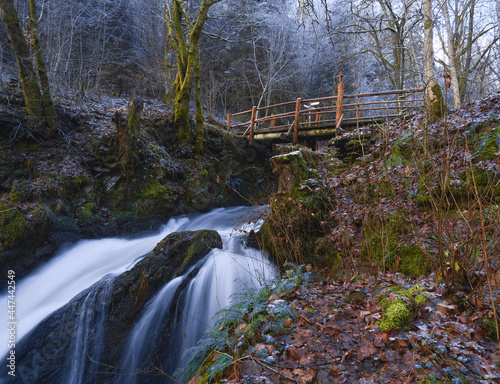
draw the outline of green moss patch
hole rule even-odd
[[[380,304],[386,308],[385,313],[380,322],[379,327],[382,332],[386,332],[394,330],[406,329],[410,321],[413,314],[417,312],[419,306],[426,302],[426,296],[421,287],[417,285],[407,290],[400,286],[390,287],[380,298]]]
[[[398,299],[390,303],[386,309],[386,313],[381,320],[379,324],[379,327],[382,332],[385,332],[393,330],[397,330],[405,328],[408,324],[410,319],[411,314],[410,310],[406,304],[402,299]]]

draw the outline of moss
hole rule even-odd
[[[482,319],[481,318],[480,327],[483,329],[488,332],[488,337],[489,337],[494,340],[497,340],[497,329],[496,325],[495,320],[493,317],[491,318],[487,316]]]
[[[43,232],[42,231],[55,222],[56,216],[46,204],[30,204],[28,211],[23,213],[15,208],[5,208],[0,211],[0,243],[7,247],[12,247],[28,237],[31,241],[33,236],[35,237]]]
[[[318,241],[324,234],[321,229],[321,221],[325,219],[324,214],[328,212],[324,207],[326,197],[321,193],[321,189],[316,193],[311,192],[306,189],[297,191],[287,195],[281,195],[271,200],[270,206],[271,210],[259,232],[259,243],[261,247],[269,251],[276,262],[280,264],[286,261],[291,261],[297,264],[310,263],[314,265],[327,260],[324,249]]]
[[[163,185],[156,179],[150,179],[144,186],[142,190],[141,196],[142,198],[153,199],[162,198],[168,200],[175,200],[176,197],[173,193],[171,188]]]
[[[187,267],[190,264],[194,254],[195,256],[199,251],[199,247],[196,243],[192,243],[189,247],[186,252],[186,257],[183,262],[181,268],[183,269]],[[202,242],[204,241],[202,240],[201,240]]]
[[[417,284],[413,287],[406,289],[400,286],[397,286],[390,288],[390,291],[396,295],[407,297],[414,308],[418,307],[418,306],[425,303],[427,299],[425,292],[423,292],[423,288]],[[391,303],[386,301],[386,303]]]
[[[478,157],[481,160],[495,160],[499,156],[498,153],[500,149],[500,127],[496,127],[491,129],[485,129],[478,135],[477,139],[477,143],[475,146],[475,151],[474,155]]]
[[[389,198],[393,198],[395,195],[395,188],[393,183],[387,182],[383,182],[375,186],[375,196],[378,197]]]
[[[411,316],[411,311],[402,299],[398,299],[389,304],[386,310],[386,314],[382,318],[379,324],[379,327],[382,332],[386,332],[392,330],[397,330],[405,328],[408,324]]]
[[[436,82],[431,89],[433,95],[433,99],[430,105],[430,115],[432,119],[440,118],[447,112],[441,87]]]
[[[37,193],[37,189],[34,183],[28,180],[25,180],[19,183],[18,183],[13,186],[10,194],[12,197],[11,201],[14,203],[19,202],[30,202],[35,198]]]
[[[427,275],[431,272],[431,266],[428,259],[426,255],[418,246],[414,245],[403,245],[398,248],[398,255],[400,259],[398,271],[409,277],[414,278]]]
[[[270,159],[270,163],[274,174],[278,177],[279,187],[280,191],[289,193],[293,191],[297,191],[301,182],[309,177],[307,169],[307,165],[302,155],[302,151],[295,151],[287,154],[275,156]]]
[[[15,208],[11,208],[0,211],[0,242],[6,246],[10,247],[14,245],[25,237],[26,233],[25,229],[27,224],[26,218]]]
[[[88,224],[92,222],[93,216],[93,211],[96,207],[96,203],[91,202],[81,206],[78,210],[77,217],[80,222],[83,223]]]
[[[78,175],[72,179],[72,185],[75,190],[79,190],[80,189],[84,186],[88,184],[90,181],[90,179],[86,176],[82,175]]]
[[[397,254],[396,253],[400,245],[399,238],[408,232],[404,216],[407,211],[400,211],[385,220],[379,218],[375,219],[371,222],[366,224],[363,229],[365,238],[364,245],[362,251],[362,255],[370,261],[374,261],[381,267],[392,268],[395,264]]]
[[[457,192],[468,196],[469,190],[474,192],[474,180],[481,196],[495,200],[495,198],[500,197],[500,177],[497,173],[482,169],[476,166],[471,167],[459,176],[462,182],[462,186]]]

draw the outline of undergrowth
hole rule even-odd
[[[317,277],[305,271],[303,266],[288,263],[284,265],[288,268],[283,276],[263,282],[261,287],[244,286],[242,292],[234,296],[235,304],[219,312],[214,316],[217,320],[214,326],[208,329],[196,346],[187,350],[185,355],[188,363],[174,374],[178,378],[190,378],[196,375],[202,378],[200,382],[210,383],[218,380],[232,365],[235,370],[240,359],[253,351],[255,343],[268,337],[288,333],[295,318],[294,311],[283,298],[292,292],[299,292]]]

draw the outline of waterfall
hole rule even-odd
[[[141,319],[132,332],[120,366],[124,374],[116,380],[116,384],[157,383],[171,382],[165,374],[155,378],[150,375],[160,366],[166,375],[172,376],[176,368],[185,364],[182,360],[183,353],[189,348],[195,345],[207,328],[214,324],[214,314],[231,304],[231,297],[246,285],[257,286],[262,279],[268,279],[274,276],[276,272],[265,256],[257,250],[244,248],[241,237],[222,232],[223,250],[215,249],[183,276],[172,281],[149,303]],[[185,287],[181,285],[194,269],[196,274]],[[178,299],[173,302],[177,293]]]
[[[145,368],[141,364],[145,358],[160,358],[158,366],[164,366],[169,374],[181,362],[180,358],[185,348],[194,345],[206,328],[212,324],[212,317],[216,312],[230,303],[230,296],[237,291],[237,280],[249,284],[258,284],[259,279],[269,277],[275,273],[267,258],[258,251],[244,248],[240,232],[259,227],[261,223],[241,218],[261,210],[255,208],[237,207],[216,209],[206,214],[185,215],[173,218],[156,234],[138,239],[107,239],[82,241],[63,251],[50,262],[17,284],[16,297],[18,329],[17,334],[18,342],[50,314],[66,309],[65,305],[75,296],[100,280],[80,298],[81,305],[71,317],[75,325],[66,355],[71,355],[71,367],[63,382],[77,384],[98,382],[86,375],[91,371],[88,358],[105,354],[92,340],[100,340],[99,332],[105,332],[104,322],[108,305],[106,296],[113,279],[105,275],[121,273],[131,268],[164,237],[172,232],[205,229],[213,229],[218,231],[223,241],[223,249],[214,249],[184,275],[169,282],[146,304],[141,317],[131,333],[119,367],[124,371],[109,380],[122,383],[168,382],[165,376],[137,379],[136,370]],[[4,357],[7,353],[7,332],[0,332],[0,354]],[[0,298],[0,306],[7,307],[7,297]],[[0,311],[1,318],[7,323],[5,311]],[[102,304],[102,309],[96,312],[96,303]],[[166,325],[172,327],[166,332]]]
[[[91,376],[99,367],[95,362],[99,362],[102,351],[102,343],[98,342],[103,339],[105,328],[105,323],[109,299],[113,277],[110,276],[101,280],[86,296],[80,308],[78,308],[78,315],[77,322],[68,353],[71,357],[69,360],[71,364],[69,375],[68,384],[79,384],[85,382],[85,378]]]

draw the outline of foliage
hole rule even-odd
[[[496,128],[485,129],[479,134],[476,140],[477,142],[474,155],[479,157],[482,160],[495,160],[499,156],[500,146],[500,127],[494,127]]]
[[[482,318],[480,323],[480,327],[486,331],[487,331],[488,337],[492,339],[493,340],[497,340],[498,335],[500,332],[500,326],[497,330],[495,319],[494,317],[486,316]]]
[[[201,373],[210,382],[240,357],[251,352],[252,342],[266,335],[276,335],[288,332],[295,315],[292,309],[285,301],[278,298],[303,289],[315,278],[310,272],[305,272],[304,267],[288,263],[286,272],[282,277],[263,282],[260,288],[246,286],[242,292],[234,297],[236,304],[219,312],[214,318],[218,319],[213,327],[209,328],[197,345],[186,352],[188,363],[176,375],[193,377],[196,372]],[[218,356],[214,361],[207,358],[216,350]]]

